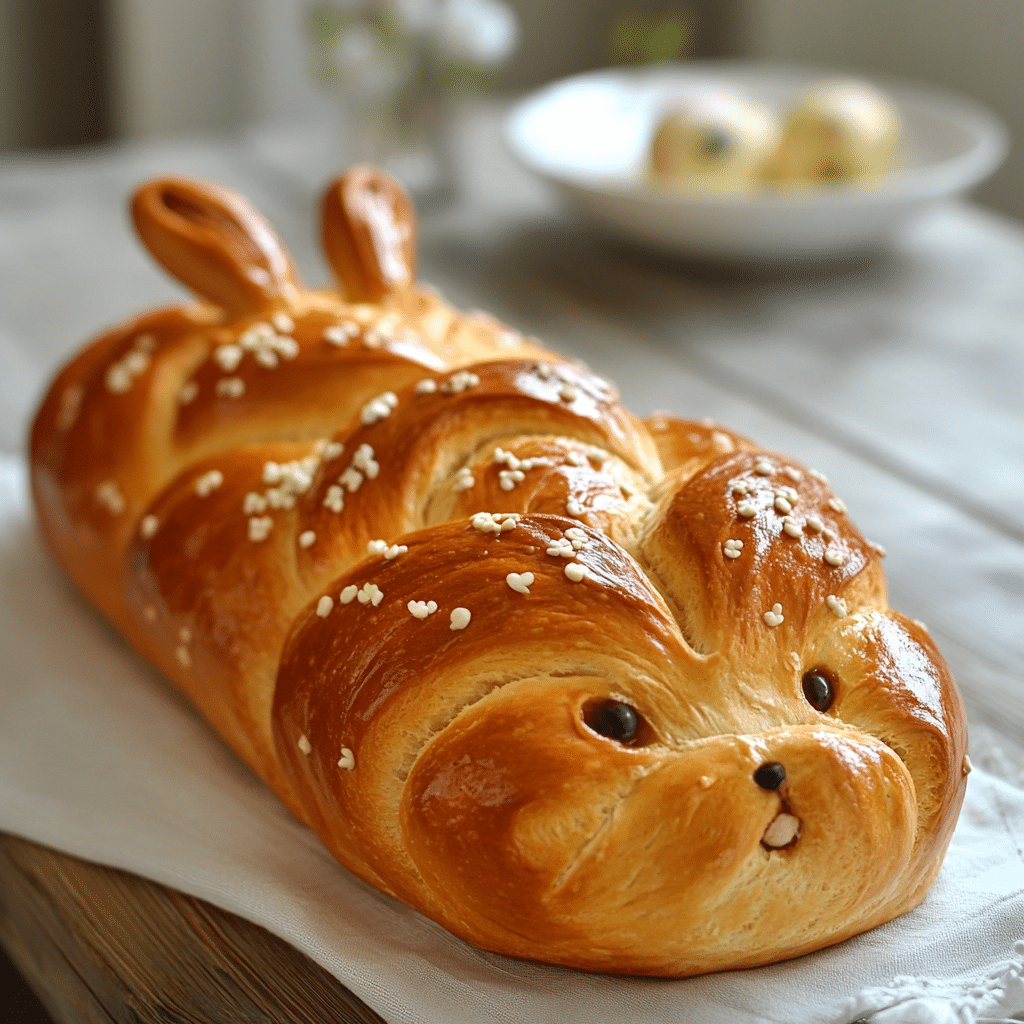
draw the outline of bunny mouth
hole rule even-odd
[[[770,850],[784,848],[795,844],[798,840],[802,821],[794,815],[783,810],[775,817],[766,830],[761,840],[761,845]]]

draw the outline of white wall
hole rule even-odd
[[[960,92],[1000,113],[1009,127],[1013,149],[1003,167],[977,191],[977,198],[1024,219],[1024,93],[1024,2],[1020,0],[744,0],[739,21],[739,48],[747,55],[777,60],[823,64],[852,71],[873,72],[934,83]]]

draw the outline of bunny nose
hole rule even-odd
[[[786,772],[784,766],[778,762],[768,762],[760,766],[755,772],[753,777],[758,786],[769,791],[774,791],[778,789],[786,778]]]

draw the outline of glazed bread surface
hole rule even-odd
[[[323,205],[323,241],[338,287],[307,290],[273,229],[241,197],[214,185],[169,177],[141,187],[132,209],[146,247],[199,301],[142,314],[97,339],[61,371],[40,408],[31,438],[32,487],[45,540],[80,589],[188,698],[350,871],[485,949],[591,970],[673,976],[764,964],[833,944],[914,908],[937,875],[966,791],[966,719],[950,673],[925,629],[888,608],[880,549],[863,538],[823,475],[710,423],[630,415],[607,382],[484,314],[460,314],[415,279],[415,216],[403,192],[380,172],[357,167],[330,186]]]

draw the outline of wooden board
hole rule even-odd
[[[0,942],[58,1024],[170,1024],[223,1024],[228,1021],[264,1024],[379,1024],[384,1020],[328,973],[286,943],[257,926],[205,903],[130,874],[97,865],[0,833]]]

